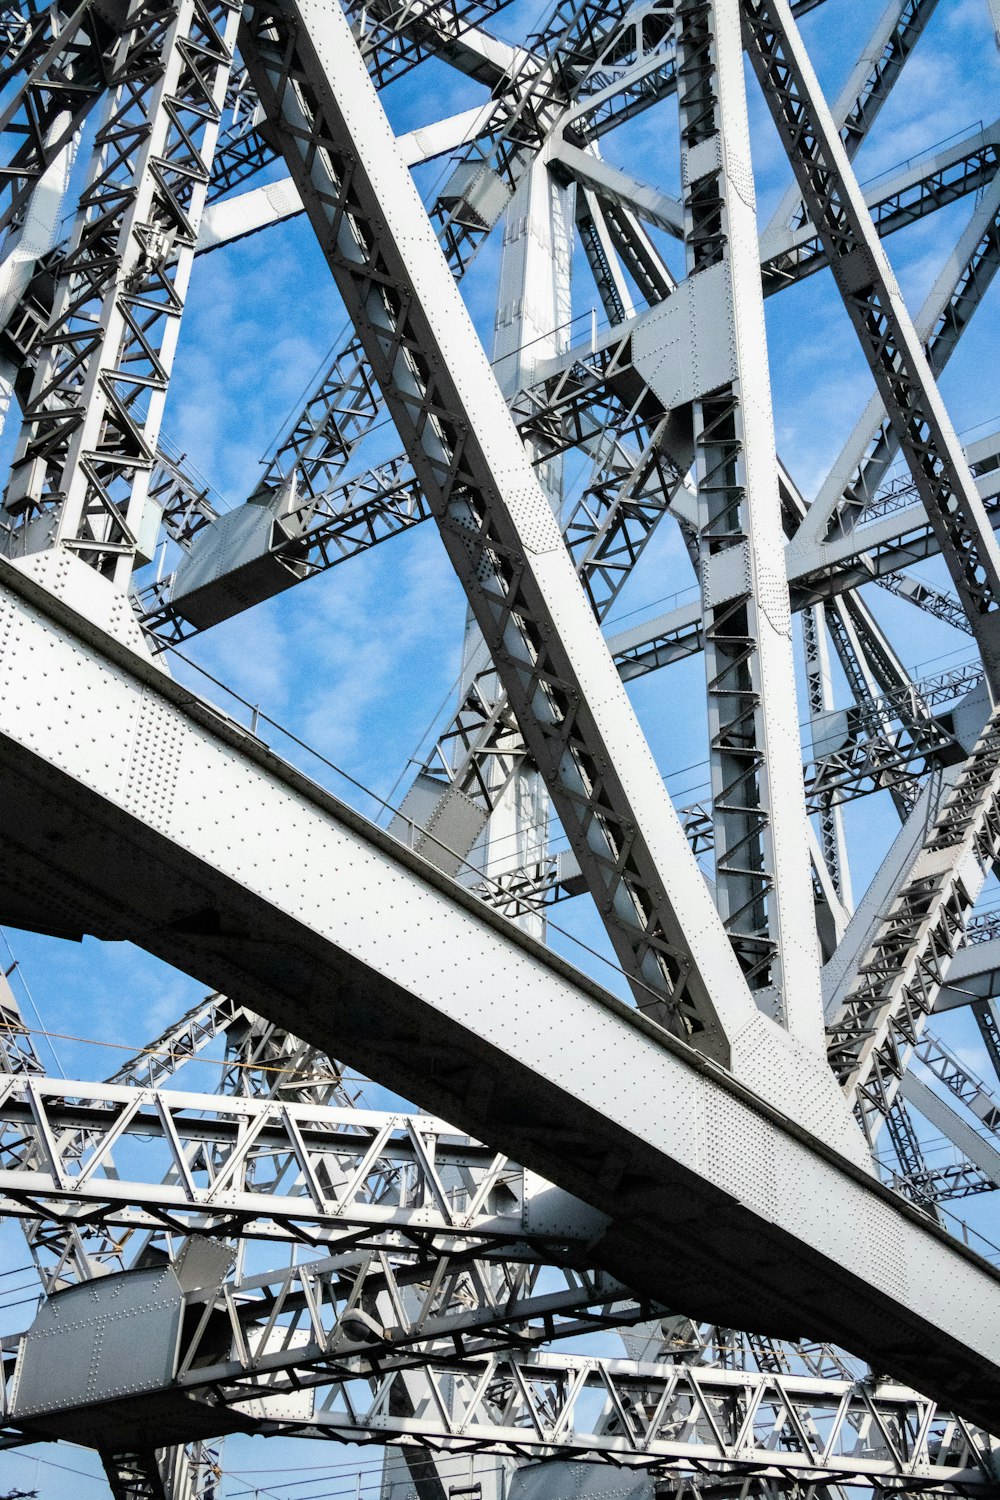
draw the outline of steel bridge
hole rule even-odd
[[[1000,431],[960,435],[938,385],[1000,267],[1000,121],[978,121],[867,182],[856,171],[917,45],[929,71],[954,0],[678,0],[560,0],[527,22],[503,0],[15,0],[0,11],[0,413],[8,471],[0,512],[0,923],[59,941],[129,941],[212,991],[104,1079],[50,1076],[14,968],[0,975],[0,1215],[27,1246],[40,1293],[34,1314],[1,1338],[0,1447],[69,1442],[95,1449],[116,1500],[224,1500],[226,1437],[254,1433],[380,1448],[382,1500],[754,1500],[1000,1496],[1000,1251],[952,1212],[1000,1190],[1000,553]],[[459,684],[395,796],[377,798],[197,667],[203,635],[222,624],[250,643],[252,610],[314,579],[418,528],[439,538],[467,608]],[[220,496],[171,438],[170,384],[191,277],[296,218],[298,238],[346,311],[347,329],[242,496]],[[764,307],[824,294],[855,336],[871,399],[812,495],[778,452]],[[660,701],[704,746],[697,796],[671,794],[678,766],[652,753],[629,687],[651,676]],[[921,307],[907,305],[888,256],[917,225],[936,230],[942,265]],[[758,216],[750,121],[762,102],[790,184],[766,221]],[[835,9],[861,42],[835,97],[815,76]],[[567,902],[592,948],[577,969],[550,943]],[[477,331],[484,276],[481,249],[499,243],[491,349]],[[989,69],[1000,3],[981,0],[968,66]],[[659,605],[615,616],[653,572]],[[360,1073],[397,1101],[370,1109],[352,1083]],[[397,131],[403,98],[427,123]],[[916,671],[922,641],[950,650]]]

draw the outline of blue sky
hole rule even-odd
[[[465,601],[433,527],[424,526],[189,643],[186,654],[384,797],[448,711],[458,674]],[[198,260],[193,278],[163,431],[230,504],[253,488],[261,464],[345,326],[343,309],[307,224],[298,219]],[[58,1063],[69,1076],[100,1078],[118,1064],[122,1047],[141,1044],[204,993],[201,984],[124,944],[71,944],[9,931],[25,1004],[48,1030],[89,1041],[53,1040]],[[871,393],[871,379],[827,273],[766,303],[778,448],[806,495],[814,494]],[[984,0],[943,0],[856,166],[865,181],[996,114],[1000,68]],[[702,665],[697,659],[635,684],[632,698],[672,790],[681,803],[697,796],[705,784]],[[258,1472],[262,1493],[307,1497],[353,1490],[358,1456],[308,1445],[234,1440],[226,1444],[225,1500],[249,1491]],[[1000,419],[995,367],[998,290],[994,287],[941,383],[960,432]],[[966,200],[891,239],[887,249],[911,308],[918,306],[972,210]],[[833,97],[879,9],[857,0],[830,0],[802,23],[822,82]],[[677,188],[673,107],[668,103],[602,143],[608,158],[671,192]],[[383,97],[398,130],[480,102],[482,89],[435,63],[389,89]],[[41,1496],[102,1494],[102,1479],[73,1478],[49,1465],[63,1462],[94,1477],[98,1466],[86,1451],[48,1449],[0,1456],[0,1485],[37,1485]],[[955,660],[971,655],[970,641],[877,590],[872,604],[912,669],[950,652]],[[692,584],[686,556],[670,524],[663,526],[617,612],[655,613],[660,601]],[[765,223],[791,176],[752,78],[749,95],[760,220]],[[898,825],[884,796],[848,808],[856,890],[862,889]],[[560,906],[552,944],[607,983],[610,974],[572,941],[573,935],[605,952],[606,945],[585,899]],[[22,1327],[32,1308],[16,1304],[31,1291],[18,1233],[0,1229],[6,1329]],[[491,240],[465,282],[467,298],[487,347],[491,336],[499,252]],[[954,1012],[938,1030],[983,1073],[988,1066],[967,1016]],[[1000,1221],[991,1197],[957,1205],[981,1229],[1000,1241]],[[495,30],[516,41],[540,15],[522,3],[499,16]],[[583,315],[597,299],[583,272],[573,310]],[[290,1489],[268,1471],[286,1464],[304,1467]],[[428,193],[447,168],[436,162],[418,175]],[[943,568],[931,562],[923,575],[944,586]],[[351,801],[348,786],[331,777],[330,786]]]

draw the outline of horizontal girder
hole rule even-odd
[[[716,1322],[838,1342],[988,1424],[1000,1422],[1000,1277],[847,1159],[856,1147],[818,1090],[825,1069],[803,1084],[801,1053],[757,1063],[756,1077],[785,1107],[770,1104],[490,913],[427,865],[328,796],[131,649],[68,608],[10,564],[3,563],[0,746],[9,816],[4,832],[0,918],[44,930],[131,939],[246,1003],[516,1158],[609,1215],[609,1228],[591,1248],[594,1261],[636,1289]],[[88,613],[123,622],[123,605],[102,581],[75,563],[72,585],[88,589]],[[40,672],[49,686],[43,703],[32,685]],[[946,1283],[952,1294],[943,1312],[935,1289]]]

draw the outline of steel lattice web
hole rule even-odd
[[[0,923],[21,929],[0,982],[0,1198],[5,1252],[43,1294],[35,1313],[7,1293],[2,1438],[13,1467],[24,1444],[76,1441],[93,1450],[115,1496],[221,1500],[244,1484],[239,1433],[377,1446],[387,1457],[329,1466],[330,1494],[492,1500],[604,1496],[995,1495],[1000,1481],[1000,1261],[991,1194],[1000,1186],[1000,958],[997,954],[1000,423],[990,408],[1000,203],[996,0],[891,0],[878,16],[854,0],[563,0],[541,15],[519,1],[87,0],[76,10],[29,0],[0,15],[2,504],[0,508]],[[83,935],[134,943],[127,1007],[108,942],[65,953]],[[99,1083],[91,1043],[124,1051]],[[105,993],[117,1008],[105,1025],[84,996]]]

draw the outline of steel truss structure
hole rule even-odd
[[[421,1500],[561,1500],[613,1482],[614,1496],[837,1500],[846,1493],[995,1497],[1000,1483],[1000,1255],[946,1207],[1000,1189],[1000,932],[990,900],[1000,849],[1000,431],[959,436],[938,385],[1000,267],[1000,123],[979,123],[864,184],[854,169],[916,47],[928,53],[953,0],[886,0],[835,97],[824,95],[811,59],[825,0],[560,0],[511,41],[503,0],[80,0],[15,0],[0,13],[0,405],[11,464],[0,505],[0,921],[58,938],[128,939],[214,989],[104,1081],[49,1077],[12,983],[0,976],[0,1215],[27,1243],[41,1293],[31,1326],[2,1337],[0,1445],[69,1440],[95,1447],[118,1500],[218,1500],[228,1433],[383,1446]],[[438,532],[469,609],[455,700],[399,799],[371,821],[279,753],[281,726],[192,690],[179,645],[418,527]],[[224,500],[171,442],[169,396],[189,285],[210,255],[300,216],[328,269],[350,324],[239,504]],[[813,499],[777,450],[765,305],[826,287],[852,330],[875,391]],[[676,714],[675,662],[703,662],[701,784],[674,798],[627,689],[648,678]],[[923,305],[911,311],[890,266],[896,237],[947,207],[966,217]],[[545,942],[554,905],[588,901],[589,933],[613,955],[615,994],[560,959]],[[762,97],[792,178],[767,222],[758,222],[747,81]],[[461,287],[490,237],[502,241],[492,351],[484,350]],[[400,135],[393,100],[426,101],[440,77],[460,78],[463,107]],[[626,626],[612,614],[668,558],[680,598]],[[930,675],[891,639],[902,617],[959,650]],[[654,182],[623,168],[635,130],[652,124],[669,165]],[[895,825],[878,870],[854,823],[860,798]],[[399,1107],[369,1108],[347,1065],[398,1095]],[[978,1062],[955,1036],[963,1017],[982,1045]],[[982,34],[1000,34],[995,0],[983,0]]]

